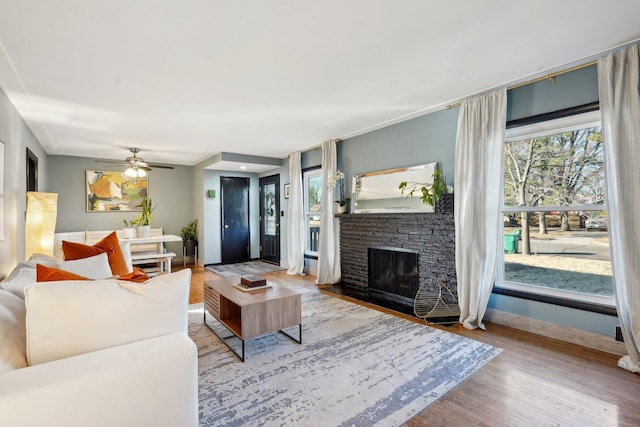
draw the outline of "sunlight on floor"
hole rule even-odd
[[[531,421],[539,421],[541,425],[547,421],[551,422],[554,418],[554,413],[569,412],[579,414],[583,412],[581,408],[589,408],[582,419],[579,415],[575,420],[575,425],[616,425],[618,421],[618,405],[606,402],[607,396],[597,397],[599,391],[594,388],[590,394],[578,392],[571,386],[562,386],[558,384],[557,379],[546,381],[541,377],[527,373],[515,368],[505,376],[504,390],[499,393],[504,396],[502,403],[514,411],[505,409],[505,413],[517,413],[516,409],[521,408],[524,400],[528,400],[529,396],[540,394],[540,387],[548,389],[544,392],[548,397],[544,403],[544,407],[531,407]],[[594,412],[601,415],[594,418]]]

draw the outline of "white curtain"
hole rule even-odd
[[[301,156],[300,152],[295,152],[289,155],[290,192],[287,221],[287,230],[288,268],[287,273],[293,275],[297,274],[304,275],[304,254],[306,243],[306,233],[305,216],[303,200],[303,190],[301,164]]]
[[[626,347],[628,353],[619,360],[618,365],[633,372],[640,372],[640,223],[639,219],[640,212],[640,47],[635,46],[602,58],[598,60],[598,81],[603,134],[605,143],[605,165],[612,271],[618,315]]]
[[[457,279],[459,302],[461,312],[460,321],[467,329],[485,328],[482,322],[495,279],[497,255],[500,242],[500,222],[503,218],[500,214],[502,163],[502,154],[506,124],[506,88],[463,101],[459,111],[455,152],[455,246]]]
[[[316,284],[333,284],[339,282],[341,275],[339,243],[339,226],[338,221],[335,216],[336,187],[328,188],[329,179],[337,173],[337,163],[336,146],[335,139],[331,141],[325,141],[322,146],[322,186],[321,209],[321,222],[319,240],[319,249],[317,275]]]

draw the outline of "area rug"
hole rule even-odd
[[[281,270],[284,269],[277,265],[272,264],[260,261],[249,261],[249,262],[230,264],[210,265],[206,266],[207,269],[223,277],[233,277],[263,273]]]
[[[203,323],[203,305],[190,309],[189,334],[197,345],[199,361],[199,400],[200,426],[397,426],[408,420],[499,354],[500,349],[440,330],[406,320],[326,295],[309,291],[302,295],[303,344],[296,344],[279,332],[245,341],[246,362],[240,362]],[[215,327],[216,321],[207,313],[207,322]],[[297,336],[296,327],[286,331]]]

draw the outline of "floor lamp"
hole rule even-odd
[[[53,256],[54,250],[54,238],[57,214],[57,193],[27,192],[27,203],[25,225],[25,259],[29,259],[33,253],[39,253]]]

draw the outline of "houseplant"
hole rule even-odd
[[[195,248],[197,247],[198,243],[197,239],[198,235],[198,221],[199,220],[195,219],[187,225],[182,228],[180,234],[183,240],[184,256],[195,256]]]
[[[130,221],[126,220],[123,220],[124,226],[122,230],[123,232],[123,237],[124,239],[128,239],[135,238],[136,236],[136,231],[134,227],[136,223],[135,219]]]
[[[436,169],[432,175],[433,179],[432,183],[421,183],[402,181],[399,186],[402,195],[406,195],[408,197],[412,197],[415,192],[420,192],[422,202],[434,207],[436,212],[444,212],[453,211],[453,202],[452,198],[448,196],[450,194],[443,174],[441,170]],[[448,199],[445,207],[439,202],[444,198]]]
[[[339,189],[338,200],[335,201],[338,205],[337,213],[346,213],[349,209],[350,198],[344,196],[347,194],[345,193],[344,180],[345,176],[343,172],[337,170],[336,174],[330,177],[327,186],[328,189],[332,189],[339,185]]]
[[[182,228],[180,234],[181,238],[182,236],[183,241],[192,240],[197,240],[198,228],[197,230],[198,225],[198,221],[199,220],[195,219],[187,225],[183,227]]]
[[[136,219],[134,220],[137,226],[137,233],[138,237],[150,237],[150,226],[153,212],[157,206],[153,206],[152,199],[146,197],[142,199],[141,206],[142,210]]]

